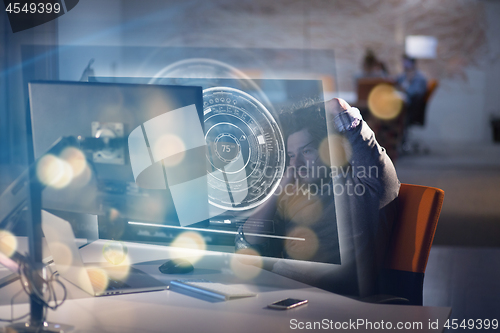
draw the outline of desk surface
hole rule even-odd
[[[451,308],[368,304],[324,291],[255,267],[241,264],[236,255],[205,252],[195,264],[194,272],[183,275],[163,275],[158,270],[158,265],[168,258],[178,256],[189,257],[198,256],[200,252],[174,249],[166,247],[128,243],[130,262],[139,263],[134,266],[167,283],[172,279],[185,278],[200,278],[230,284],[242,284],[259,295],[253,297],[223,301],[219,301],[174,290],[102,297],[92,297],[63,279],[68,291],[68,299],[57,311],[49,311],[47,321],[76,326],[72,332],[229,332],[278,332],[297,331],[301,326],[305,329],[316,322],[316,331],[323,329],[335,329],[335,324],[353,327],[354,323],[361,324],[356,328],[362,331],[379,331],[391,323],[394,330],[399,323],[413,326],[421,323],[421,327],[415,326],[414,332],[440,332],[451,312]],[[0,318],[10,318],[10,298],[21,288],[17,281],[0,290]],[[287,297],[308,299],[310,304],[286,311],[266,309],[268,304]],[[105,261],[102,252],[104,242],[98,241],[82,249],[81,253],[85,262]],[[28,311],[27,296],[17,297],[14,316],[18,316]],[[439,330],[429,328],[429,323],[439,323]]]

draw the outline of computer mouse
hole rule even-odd
[[[192,272],[194,269],[193,265],[187,260],[185,259],[179,258],[175,258],[177,259],[172,259],[168,260],[159,267],[160,272],[164,274],[184,274]]]

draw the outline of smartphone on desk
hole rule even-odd
[[[270,304],[268,306],[269,308],[285,310],[297,307],[298,306],[308,303],[308,300],[304,300],[291,298],[287,298]]]

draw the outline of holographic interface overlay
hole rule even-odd
[[[134,177],[138,186],[150,189],[170,189],[181,226],[186,226],[220,214],[229,210],[240,211],[256,207],[269,198],[275,191],[283,174],[285,160],[283,138],[276,122],[270,113],[258,100],[242,91],[233,88],[217,87],[204,90],[203,94],[204,106],[204,136],[194,105],[167,112],[146,122],[132,131],[128,138],[130,158]],[[208,202],[218,209],[208,210]],[[275,170],[270,173],[264,170]]]
[[[169,187],[181,226],[189,225],[208,219],[207,180],[205,154],[206,147],[202,128],[197,113],[195,104],[167,112],[147,121],[131,132],[128,139],[130,159],[135,181],[141,188],[165,190]]]
[[[211,204],[221,209],[241,211],[257,207],[271,196],[277,187],[282,176],[285,162],[283,138],[276,122],[269,111],[258,100],[246,93],[236,89],[224,87],[216,87],[203,90],[205,139],[207,144],[209,199]]]

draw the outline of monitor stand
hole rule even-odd
[[[42,193],[44,186],[39,180],[36,173],[38,160],[30,165],[27,171],[28,175],[27,182],[25,172],[13,182],[21,185],[21,189],[25,186],[30,186],[26,200],[29,210],[31,223],[27,223],[27,229],[30,263],[31,261],[30,273],[34,275],[39,274],[44,270],[44,264],[42,258],[42,237],[41,222],[42,200]],[[45,321],[45,307],[38,299],[35,292],[32,291],[30,295],[30,320],[27,322],[15,323],[7,326],[7,333],[11,328],[14,332],[25,333],[37,332],[44,333],[64,332],[75,328],[69,325],[53,323],[49,323]],[[50,153],[56,150],[61,150],[74,140],[64,138],[57,141],[47,153]],[[41,279],[33,278],[29,280],[32,283],[31,290],[41,290],[43,286]],[[9,216],[10,214],[3,214],[0,216]],[[0,219],[0,223],[4,222]]]

